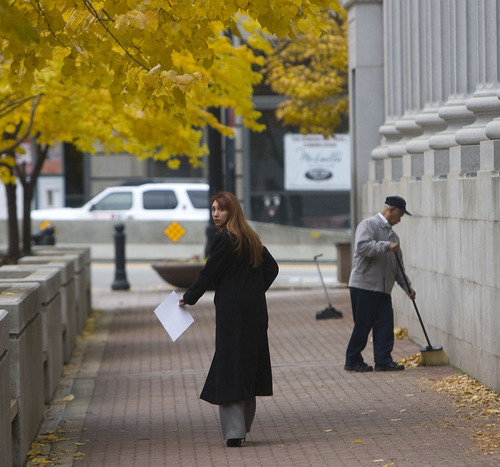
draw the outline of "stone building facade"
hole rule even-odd
[[[341,2],[348,11],[351,132],[353,177],[352,204],[353,225],[380,210],[387,195],[397,194],[405,198],[412,217],[406,217],[396,228],[401,238],[406,267],[415,289],[420,312],[433,345],[443,345],[450,358],[451,363],[496,391],[500,390],[500,256],[500,84],[500,0],[345,0]],[[408,328],[412,339],[423,345],[425,340],[412,305],[403,291],[395,291],[393,297],[397,324]]]

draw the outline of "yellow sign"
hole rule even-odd
[[[41,223],[39,227],[42,231],[46,229],[47,227],[51,225],[50,221],[45,221]]]
[[[181,237],[185,234],[186,230],[178,223],[174,221],[164,230],[164,234],[174,242],[178,242]]]

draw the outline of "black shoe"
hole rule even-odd
[[[375,371],[401,371],[405,369],[404,365],[398,364],[393,361],[389,363],[384,365],[382,364],[375,364]]]
[[[346,364],[343,368],[347,371],[362,372],[369,372],[373,371],[373,367],[368,365],[364,362],[362,362],[355,365],[351,366],[350,366]]]
[[[240,438],[235,438],[233,439],[228,439],[226,442],[226,446],[229,447],[241,447],[242,441],[242,439]]]

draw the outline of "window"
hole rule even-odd
[[[178,204],[177,198],[175,194],[172,190],[153,190],[149,191],[145,191],[143,194],[143,203],[145,211],[146,210],[175,209]]]
[[[188,195],[194,208],[199,209],[205,209],[209,208],[209,203],[208,192],[205,190],[187,190]]]
[[[127,210],[132,208],[132,192],[121,192],[119,193],[114,193],[110,194],[92,206],[91,211],[101,210],[118,211],[123,210]]]

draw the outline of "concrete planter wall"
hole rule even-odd
[[[82,292],[82,306],[85,311],[84,314],[87,318],[90,313],[92,304],[91,297],[91,247],[83,245],[78,247],[70,247],[62,245],[58,245],[54,247],[40,246],[35,246],[33,249],[33,253],[37,256],[46,256],[77,255],[78,258],[75,264],[75,271],[76,281]]]
[[[13,401],[14,413],[12,424],[12,454],[14,466],[23,466],[32,441],[43,418],[44,402],[44,384],[42,334],[42,321],[40,313],[40,306],[39,283],[25,283],[0,283],[0,308],[8,311],[9,333],[9,368],[10,396]]]
[[[61,299],[60,292],[61,284],[59,268],[39,268],[35,266],[18,265],[14,266],[0,266],[0,283],[18,282],[16,283],[35,282],[40,285],[39,293],[40,299],[40,313],[42,320],[42,345],[44,360],[44,385],[45,403],[50,403],[60,379],[63,365],[63,332],[61,310]]]
[[[78,327],[77,323],[78,309],[76,297],[74,274],[74,261],[70,259],[63,259],[65,258],[56,259],[44,257],[26,256],[19,260],[19,265],[33,266],[39,268],[55,268],[61,271],[61,285],[60,289],[61,299],[61,311],[63,342],[63,353],[64,363],[68,363],[72,352],[76,344],[76,337],[78,333]]]
[[[9,340],[9,327],[7,311],[0,309],[0,445],[2,448],[2,454],[0,457],[0,467],[10,467],[12,464],[12,444],[11,421],[11,402],[9,372],[9,362],[10,354],[8,350]]]
[[[24,466],[32,442],[43,420],[45,403],[50,402],[60,381],[64,361],[69,361],[76,342],[76,336],[83,327],[90,311],[90,300],[86,298],[90,293],[90,262],[87,249],[69,252],[58,251],[54,248],[44,251],[45,256],[26,257],[21,260],[23,264],[0,267],[0,444],[1,448],[0,467]],[[77,305],[74,283],[79,283],[79,298],[83,302]],[[75,272],[75,266],[79,271],[79,276]]]
[[[52,254],[39,255],[35,256],[28,256],[21,258],[20,263],[24,264],[28,264],[32,262],[44,261],[48,262],[53,261],[70,261],[73,265],[74,276],[73,277],[75,290],[76,312],[76,325],[77,323],[76,333],[78,334],[82,332],[89,313],[89,304],[87,292],[87,283],[86,274],[84,271],[84,261],[80,254],[65,254],[59,251],[54,248]]]

